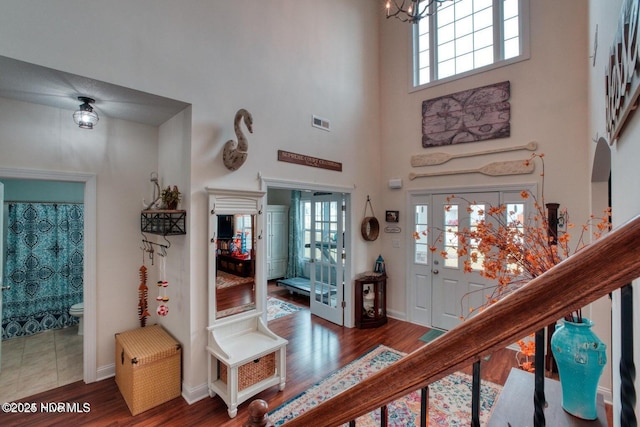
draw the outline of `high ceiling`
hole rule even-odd
[[[160,125],[188,106],[187,103],[115,85],[5,57],[0,56],[0,97],[49,106],[70,111],[70,121],[72,112],[79,108],[78,96],[87,96],[96,100],[94,107],[98,115],[156,126]]]

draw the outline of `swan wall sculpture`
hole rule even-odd
[[[225,166],[232,171],[239,169],[246,160],[248,152],[248,141],[243,133],[240,125],[242,120],[243,120],[249,132],[252,133],[252,116],[246,109],[241,109],[236,112],[234,123],[234,130],[237,137],[238,141],[230,140],[226,142],[223,152],[223,161]]]

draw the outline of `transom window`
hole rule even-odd
[[[435,2],[431,6],[436,12],[420,20],[413,28],[414,54],[414,88],[439,81],[473,73],[478,70],[526,59],[528,55],[528,37],[525,24],[527,18],[528,0],[452,0],[439,3]]]

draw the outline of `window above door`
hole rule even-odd
[[[422,19],[412,27],[413,50],[412,61],[413,79],[412,86],[416,90],[527,59],[529,55],[528,16],[528,0],[455,0],[438,4],[436,13]]]

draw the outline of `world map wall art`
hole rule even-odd
[[[422,105],[422,146],[427,147],[448,145],[509,137],[510,133],[510,81],[499,83],[464,91],[424,101]]]

